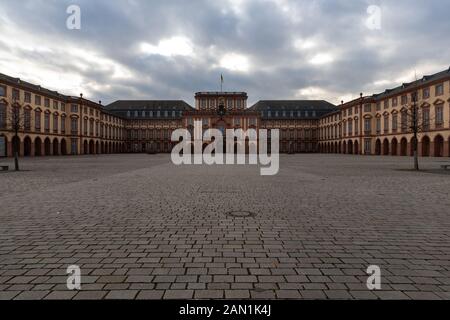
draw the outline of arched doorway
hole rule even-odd
[[[26,136],[28,137],[25,137],[24,142],[24,156],[29,157],[27,156],[31,156],[31,145],[32,143],[30,137]]]
[[[387,138],[385,140],[384,138],[383,145],[383,155],[389,155],[389,142]]]
[[[424,136],[422,140],[422,156],[426,157],[430,156],[430,140],[428,136]]]
[[[6,136],[2,135],[0,135],[0,138],[2,138],[4,142],[4,153],[2,153],[1,152],[0,157],[7,157],[8,155],[8,141]]]
[[[358,141],[355,141],[354,146],[354,154],[358,155],[359,153],[359,145]]]
[[[443,157],[444,155],[444,139],[441,135],[437,135],[434,140],[434,156],[437,157]]]
[[[342,147],[342,152],[343,154],[347,154],[347,146],[346,141],[344,141]]]
[[[46,138],[44,142],[44,146],[45,156],[50,156],[51,154],[51,143],[49,138]]]
[[[99,146],[99,142],[97,140],[96,145],[96,149],[95,147],[96,153],[97,154],[101,153],[100,152]]]
[[[35,140],[35,156],[41,156],[42,154],[42,141],[38,136]]]
[[[83,144],[83,154],[88,154],[88,142],[85,140]]]
[[[407,156],[407,140],[406,138],[402,138],[400,144],[400,155],[403,156]]]
[[[67,155],[67,146],[66,141],[67,140],[63,139],[61,141],[61,155]]]
[[[351,139],[349,142],[348,140],[348,144],[347,148],[348,150],[347,149],[348,154],[353,154],[353,143]]]
[[[54,156],[59,155],[59,144],[57,138],[54,138],[53,143],[53,154]]]
[[[95,154],[95,147],[94,142],[95,141],[91,140],[89,142],[89,154]]]
[[[396,138],[393,138],[392,142],[391,143],[391,155],[393,156],[397,156],[397,152],[398,142]]]
[[[377,155],[381,155],[381,143],[380,139],[377,139],[375,145],[375,154]]]

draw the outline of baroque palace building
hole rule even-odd
[[[365,96],[337,106],[322,100],[262,100],[250,107],[246,106],[248,97],[245,92],[199,92],[195,94],[195,107],[181,100],[119,100],[106,106],[80,97],[67,96],[15,78],[0,74],[0,157],[13,156],[13,145],[18,146],[20,156],[68,155],[116,153],[128,152],[163,153],[171,151],[176,142],[171,142],[171,135],[174,129],[186,128],[193,132],[195,121],[201,121],[203,130],[217,128],[223,132],[227,129],[280,129],[280,153],[310,153],[314,152],[375,155],[411,155],[413,134],[411,130],[412,107],[415,103],[420,126],[419,141],[419,156],[450,156],[450,69],[438,73],[384,92],[370,96]],[[20,124],[17,138],[14,133],[11,114],[20,114]]]
[[[360,98],[340,105],[339,109],[324,116],[319,122],[320,137],[319,152],[333,153],[404,156],[413,155],[413,138],[414,110],[415,108],[418,128],[418,156],[450,156],[450,68],[441,72],[427,76],[410,83],[404,83],[400,86],[371,96],[360,95]]]

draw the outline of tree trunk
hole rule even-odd
[[[18,153],[16,150],[14,153],[14,157],[15,171],[19,171],[19,158]]]
[[[18,137],[17,132],[16,134],[13,140],[14,140],[13,146],[14,150],[14,159],[15,171],[19,171],[19,155],[20,145],[18,142]]]

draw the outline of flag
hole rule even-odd
[[[223,79],[223,74],[221,74],[221,93],[223,91],[222,86],[223,88],[224,77]]]

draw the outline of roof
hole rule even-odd
[[[372,96],[376,99],[383,99],[389,96],[396,95],[405,91],[405,92],[415,88],[416,87],[422,87],[433,82],[450,78],[450,67],[449,69],[430,75],[426,75],[421,78],[415,81],[407,83],[404,83],[400,86],[390,89],[386,89],[383,93],[375,94]]]
[[[319,118],[324,115],[337,110],[336,106],[324,100],[261,100],[248,109],[250,110],[262,112],[263,118],[267,118],[267,114],[263,111],[271,111],[271,119],[272,118],[291,118],[290,111],[295,111],[292,116],[295,118],[305,118],[310,119],[315,118]],[[281,111],[278,117],[272,111]],[[285,116],[283,116],[283,111],[289,111]]]
[[[59,99],[67,99],[67,96],[59,93],[60,92],[50,90],[42,87],[39,85],[35,85],[31,83],[24,81],[19,78],[16,78],[0,73],[0,80],[3,80],[10,83],[30,90],[30,91],[39,92],[43,95],[45,95],[53,97]]]
[[[118,100],[104,107],[107,110],[113,111],[123,110],[127,111],[128,110],[176,110],[185,111],[193,109],[189,104],[182,100]]]
[[[260,100],[249,109],[255,109],[259,111],[264,110],[276,109],[287,110],[328,110],[332,111],[332,110],[336,109],[336,106],[324,100]]]
[[[197,92],[196,91],[195,96],[236,96],[238,95],[243,96],[247,96],[247,93],[245,92],[230,92],[212,91],[209,91],[205,92]]]

